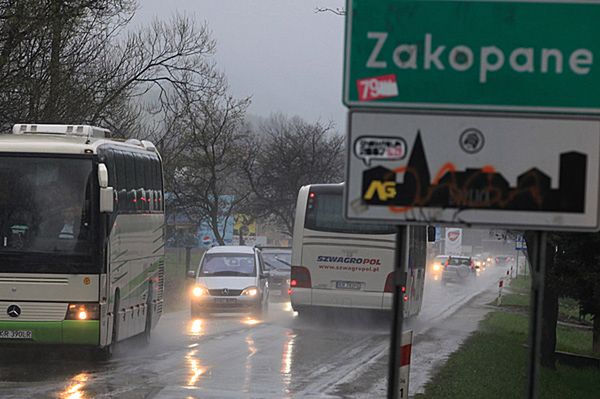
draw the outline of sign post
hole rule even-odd
[[[402,327],[403,323],[404,305],[402,287],[406,286],[405,275],[403,271],[407,269],[408,259],[408,226],[397,226],[395,260],[394,283],[394,291],[392,307],[393,316],[392,321],[392,326],[390,338],[390,349],[388,377],[388,392],[398,392],[397,398],[408,398],[408,376],[404,377],[405,383],[402,382],[401,370],[402,364],[402,349],[404,336]]]
[[[484,226],[536,231],[532,263],[532,304],[530,340],[529,397],[536,398],[545,259],[546,230],[593,232],[600,230],[600,91],[589,88],[600,86],[600,24],[600,1],[468,0],[347,0],[343,103],[350,108],[349,117],[345,195],[345,217],[350,220],[377,223]],[[402,304],[397,276],[392,333],[388,398],[401,398],[398,369],[402,328]],[[405,227],[399,227],[396,272],[406,256]]]

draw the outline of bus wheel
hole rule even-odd
[[[105,347],[101,348],[96,351],[95,356],[98,360],[105,361],[110,360],[114,353],[115,348],[117,343],[118,331],[118,326],[119,322],[118,311],[120,303],[119,302],[119,292],[117,291],[115,295],[115,301],[113,315],[113,326],[111,336],[111,343]]]

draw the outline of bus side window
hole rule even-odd
[[[133,189],[136,195],[135,210],[136,213],[143,213],[143,189],[142,191],[143,183],[143,166],[141,160],[141,156],[137,153],[133,153],[132,160],[134,167],[135,172],[134,177]]]
[[[157,157],[154,164],[154,168],[155,172],[154,172],[156,196],[157,202],[157,210],[164,211],[164,206],[162,194],[163,190],[162,173],[161,162]]]
[[[154,197],[153,192],[152,177],[153,165],[152,160],[147,154],[144,158],[145,167],[144,168],[144,186],[146,193],[146,206],[147,211],[151,212],[154,210],[153,197]]]
[[[106,164],[109,178],[108,183],[109,187],[113,187],[115,195],[114,200],[114,207],[115,213],[118,213],[118,207],[119,203],[118,198],[118,191],[117,186],[118,188],[117,177],[117,169],[115,163],[115,155],[114,150],[109,149],[105,152]]]
[[[134,156],[132,153],[124,154],[126,176],[127,182],[126,181],[127,195],[127,208],[130,213],[136,213],[137,207],[136,183],[135,178],[135,167]]]
[[[115,151],[114,153],[115,157],[117,184],[118,197],[119,209],[118,208],[119,213],[127,213],[129,210],[129,205],[127,195],[127,182],[126,165],[124,155],[121,151]]]

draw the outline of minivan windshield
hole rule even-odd
[[[200,269],[200,276],[256,276],[256,269],[253,254],[210,254],[205,256]]]

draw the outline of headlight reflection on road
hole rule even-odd
[[[251,383],[253,379],[252,378],[252,357],[257,353],[257,349],[255,345],[255,342],[251,336],[248,336],[245,341],[248,347],[248,354],[246,358],[245,367],[244,389],[248,391],[250,390]]]
[[[83,399],[87,397],[83,390],[89,377],[88,373],[81,373],[71,378],[70,385],[58,396],[62,399]]]
[[[192,320],[191,325],[189,329],[191,335],[196,336],[198,336],[202,334],[202,324],[203,324],[201,319],[196,319]]]
[[[188,386],[195,386],[197,382],[201,375],[203,375],[206,371],[205,367],[201,367],[199,360],[195,357],[197,352],[196,350],[191,350],[186,357],[186,359],[188,362],[190,370],[190,377],[188,381]]]
[[[243,323],[250,326],[256,325],[262,322],[258,320],[250,317],[248,317],[244,319],[243,318],[242,323]]]
[[[280,372],[283,376],[286,386],[291,380],[291,370],[293,355],[293,351],[295,343],[296,334],[294,334],[288,330],[287,334],[286,341],[284,345],[282,356],[282,363]]]

